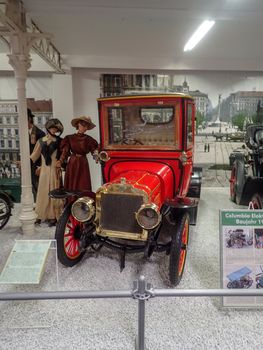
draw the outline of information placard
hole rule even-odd
[[[221,280],[221,287],[227,289],[263,288],[263,210],[220,210],[220,224]],[[236,297],[223,297],[223,306],[232,307],[263,307],[263,297]]]

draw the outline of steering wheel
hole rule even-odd
[[[143,145],[143,143],[139,140],[131,138],[124,138],[121,140],[121,144],[132,145]]]

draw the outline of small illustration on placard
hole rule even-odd
[[[255,243],[255,247],[259,249],[262,249],[263,247],[263,228],[256,228],[254,229]]]
[[[251,247],[253,244],[253,235],[252,230],[243,228],[242,229],[238,228],[240,229],[227,229],[225,232],[225,239],[226,247],[229,248],[244,248]]]
[[[227,288],[231,289],[238,288],[249,288],[252,286],[253,282],[253,280],[251,276],[250,275],[252,272],[252,270],[245,266],[241,268],[232,272],[225,277],[227,277],[229,281],[227,284]]]
[[[261,265],[260,265],[256,267],[256,275],[255,279],[256,283],[256,288],[263,288],[263,266]]]

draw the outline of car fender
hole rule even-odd
[[[189,214],[190,220],[190,224],[195,226],[197,217],[197,211],[199,202],[199,198],[194,198],[186,197],[184,198],[179,198],[167,199],[164,203],[161,212],[163,215],[167,215],[169,213],[176,221],[176,218],[186,212]]]

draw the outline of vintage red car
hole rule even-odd
[[[120,265],[122,269],[125,265],[125,253],[142,252],[146,258],[154,252],[162,252],[169,263],[168,273],[171,285],[179,284],[185,264],[189,232],[189,224],[195,224],[201,185],[201,168],[193,168],[193,158],[195,127],[195,108],[194,101],[188,94],[169,94],[151,94],[111,97],[98,99],[100,127],[100,150],[99,157],[102,169],[103,185],[94,193],[79,193],[65,190],[56,195],[63,196],[76,196],[76,200],[67,205],[58,223],[55,236],[57,241],[58,257],[61,263],[67,266],[73,266],[81,260],[87,248],[99,249],[104,246],[119,250],[121,254]]]

